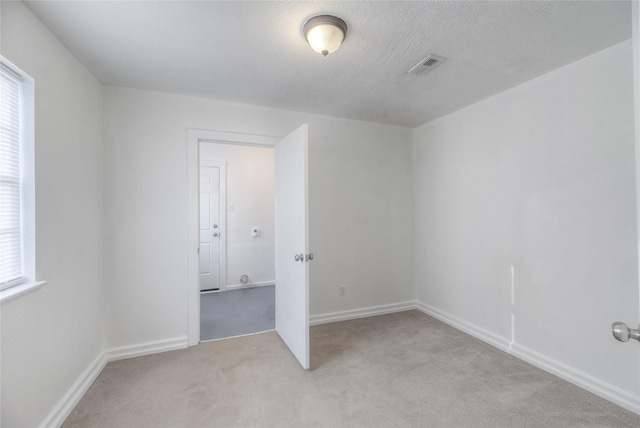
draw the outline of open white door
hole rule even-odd
[[[309,369],[309,321],[308,216],[308,175],[307,171],[308,125],[305,124],[275,145],[275,197],[276,249],[276,304],[275,308],[276,330],[282,339],[305,369]]]

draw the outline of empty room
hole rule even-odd
[[[1,118],[0,175],[0,424],[4,427],[308,427],[640,427],[640,283],[638,273],[640,157],[640,4],[632,1],[0,1]]]

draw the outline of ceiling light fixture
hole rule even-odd
[[[346,23],[341,19],[337,17],[329,15],[321,15],[310,18],[304,25],[303,30],[304,36],[313,50],[325,56],[336,51],[340,46],[346,37],[348,28]]]

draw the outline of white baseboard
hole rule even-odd
[[[417,301],[416,304],[419,310],[435,318],[485,342],[503,351],[508,352],[510,343],[507,339],[497,335],[473,324],[456,317],[419,301]]]
[[[335,312],[310,316],[310,324],[311,326],[334,322],[342,321],[373,316],[380,315],[409,310],[416,309],[416,305],[415,301],[408,301],[394,304],[383,305],[351,310]]]
[[[188,337],[182,337],[173,339],[153,342],[149,342],[144,344],[128,346],[107,350],[104,354],[108,362],[131,358],[175,350],[180,349],[188,348]]]
[[[228,291],[237,289],[246,288],[251,288],[275,285],[275,281],[265,281],[261,282],[256,282],[250,283],[246,285],[242,284],[237,284],[227,285],[224,291]]]
[[[102,352],[89,366],[81,375],[77,381],[72,386],[62,399],[41,425],[43,427],[60,427],[71,412],[101,372],[108,362]]]
[[[188,345],[188,341],[187,337],[183,337],[164,341],[150,342],[146,344],[122,347],[104,351],[99,354],[96,358],[82,374],[59,403],[44,421],[42,427],[60,427],[104,368],[108,362],[186,348]]]
[[[640,397],[630,394],[591,376],[525,347],[514,343],[511,347],[510,353],[515,356],[533,365],[557,376],[596,395],[614,403],[630,411],[640,415]]]
[[[409,301],[398,303],[310,316],[310,325],[314,325],[367,317],[417,309],[493,346],[597,395],[635,413],[640,414],[640,398],[601,381],[523,346],[518,345],[473,324],[418,301]],[[102,351],[81,375],[42,424],[43,427],[60,427],[65,420],[98,376],[108,362],[186,348],[188,347],[188,337],[181,337],[173,339],[111,349]]]
[[[457,329],[465,332],[472,336],[556,376],[624,408],[640,415],[640,397],[628,393],[544,355],[496,335],[470,323],[418,301],[417,308],[423,312],[446,323]]]

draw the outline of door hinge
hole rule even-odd
[[[197,254],[201,253],[200,252],[200,248],[198,246],[197,250]]]

